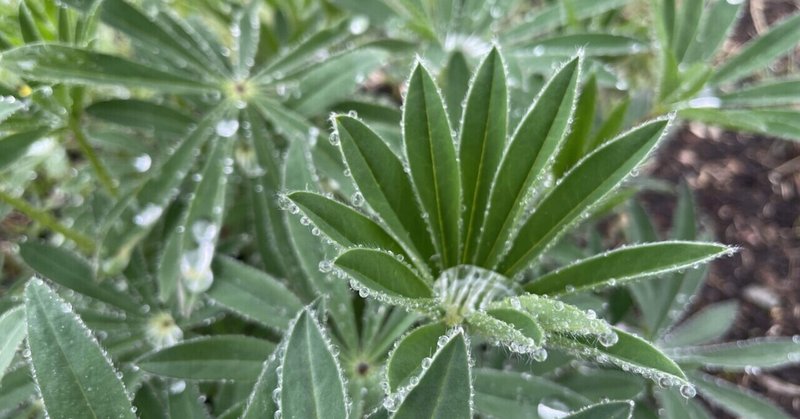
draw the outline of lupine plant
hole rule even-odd
[[[716,344],[730,325],[736,305],[722,302],[682,319],[704,279],[704,263],[736,251],[697,233],[690,191],[682,188],[670,240],[662,241],[639,204],[621,205],[646,183],[633,175],[681,117],[796,139],[796,81],[785,79],[740,89],[732,83],[755,74],[800,38],[792,16],[729,60],[712,60],[742,6],[736,1],[685,2],[567,1],[535,5],[522,1],[352,0],[203,1],[189,2],[67,0],[59,2],[25,0],[0,7],[7,16],[0,27],[0,94],[0,211],[16,240],[0,261],[4,289],[0,310],[0,417],[280,418],[441,417],[556,418],[711,417],[696,395],[738,416],[774,418],[785,414],[768,402],[705,373],[713,370],[753,372],[799,362],[800,340],[767,338]],[[605,246],[593,224],[612,211],[631,219],[626,245]],[[635,18],[639,12],[654,18],[653,32]],[[419,54],[406,81],[392,85],[406,75],[412,53]],[[402,95],[381,95],[383,82]]]

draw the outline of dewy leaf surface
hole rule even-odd
[[[290,332],[281,366],[281,382],[280,408],[284,418],[303,419],[348,418],[348,410],[343,379],[336,358],[331,352],[331,347],[310,309],[305,309],[300,314]]]
[[[667,119],[660,119],[642,125],[603,145],[580,162],[542,200],[525,223],[521,227],[509,251],[499,265],[498,270],[507,276],[512,277],[523,270],[572,224],[604,196],[618,185],[647,155],[661,137],[668,123]]]
[[[435,354],[430,365],[419,379],[419,383],[407,394],[394,413],[393,418],[400,419],[432,418],[441,419],[466,419],[472,417],[471,406],[472,388],[468,349],[463,333],[457,333]]]
[[[542,174],[567,132],[569,119],[573,111],[581,59],[576,57],[562,67],[543,89],[513,134],[501,161],[499,170],[493,183],[488,213],[484,221],[478,249],[474,261],[479,264],[485,261],[490,265],[497,260],[524,205],[524,201],[534,183],[543,181]]]
[[[428,72],[422,65],[418,64],[412,73],[403,109],[403,133],[406,154],[413,181],[432,233],[436,250],[439,254],[442,266],[450,266],[458,260],[459,253],[459,233],[458,224],[461,202],[461,185],[456,153],[450,126],[438,88]]]
[[[424,358],[433,356],[436,352],[438,339],[446,333],[447,327],[442,323],[437,323],[439,322],[421,326],[411,332],[402,339],[392,353],[387,363],[386,370],[386,377],[389,387],[389,391],[394,391],[416,372],[420,369]]]
[[[378,250],[364,249],[349,249],[343,253],[335,260],[335,264],[349,275],[368,288],[391,297],[396,297],[413,299],[428,298],[432,297],[432,291],[428,284],[404,263],[400,261],[394,256]]]
[[[68,418],[135,418],[123,384],[118,377],[111,362],[90,331],[74,313],[69,305],[40,280],[33,280],[26,286],[25,293],[26,314],[31,361],[48,416],[53,419]]]
[[[710,243],[690,242],[659,242],[648,244],[625,247],[578,261],[568,266],[547,274],[525,286],[525,290],[532,293],[554,295],[605,286],[613,286],[639,278],[653,276],[687,268],[707,261],[728,252],[728,246]]]
[[[414,194],[411,182],[400,160],[383,140],[373,131],[359,120],[348,116],[337,116],[335,120],[342,153],[353,178],[365,200],[378,214],[394,235],[407,243],[413,245],[421,256],[427,260],[434,252],[432,242],[418,205],[413,200]]]
[[[18,306],[7,311],[0,316],[0,335],[2,338],[0,341],[0,378],[3,377],[7,368],[11,363],[16,353],[18,348],[26,335],[26,328],[25,311],[23,306]]]
[[[508,97],[504,64],[498,49],[493,49],[480,65],[469,89],[460,131],[459,154],[464,203],[466,207],[463,216],[465,232],[463,240],[464,246],[461,262],[468,262],[475,250],[489,199],[490,189],[499,165],[505,145],[508,114]]]
[[[164,92],[187,93],[201,93],[214,91],[216,87],[206,82],[202,82],[187,76],[155,69],[119,57],[68,46],[44,44],[31,44],[3,52],[0,65],[22,77],[49,82],[94,85],[124,86],[134,88],[146,87]]]
[[[200,337],[181,342],[175,345],[149,353],[135,363],[145,371],[162,376],[180,379],[203,380],[232,380],[253,381],[257,379],[260,368],[267,357],[273,350],[275,345],[269,341],[241,335],[216,335]]]

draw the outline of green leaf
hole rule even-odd
[[[20,255],[26,263],[43,276],[60,285],[123,310],[133,313],[139,313],[139,305],[128,296],[120,293],[105,284],[97,282],[92,268],[89,263],[73,253],[65,249],[34,241],[20,243]]]
[[[800,112],[793,109],[724,109],[702,108],[687,108],[679,111],[679,117],[720,126],[731,129],[768,135],[795,140],[800,139]]]
[[[146,354],[135,363],[142,369],[150,373],[170,378],[196,380],[230,380],[255,381],[263,363],[276,346],[269,341],[241,335],[216,335],[214,336],[204,336],[181,342],[175,345]]]
[[[380,216],[383,221],[398,240],[414,247],[418,251],[409,253],[418,253],[426,260],[434,253],[430,235],[417,205],[409,205],[409,198],[414,196],[413,188],[400,160],[380,137],[357,119],[345,116],[337,116],[335,120],[342,153],[353,178],[365,200]]]
[[[18,15],[20,31],[24,43],[34,43],[42,40],[42,36],[39,30],[38,30],[36,22],[29,9],[25,0],[19,2]]]
[[[289,101],[289,107],[304,115],[316,115],[325,111],[334,103],[351,95],[371,71],[379,65],[385,54],[378,50],[372,49],[361,49],[351,51],[332,57],[313,67],[300,77],[298,81],[298,90],[303,93],[298,99]]]
[[[26,401],[31,400],[37,392],[35,386],[30,370],[27,365],[22,365],[6,373],[0,381],[0,411],[7,412],[17,408]]]
[[[196,383],[182,383],[183,389],[179,391],[170,391],[167,399],[169,418],[188,418],[211,419],[207,411],[203,402],[201,402],[201,395],[198,387]]]
[[[216,68],[208,64],[213,61],[203,54],[201,48],[174,34],[167,25],[157,19],[150,17],[126,1],[120,0],[104,0],[100,9],[100,17],[104,23],[125,34],[134,45],[141,46],[140,50],[145,54],[157,54],[161,60],[165,60],[181,73],[187,74],[187,67],[195,74],[205,75]],[[225,74],[215,71],[210,74],[221,76]]]
[[[194,120],[182,112],[170,107],[152,102],[133,99],[115,99],[94,103],[86,108],[85,112],[91,116],[112,123],[135,129],[153,130],[157,133],[179,135],[184,133]]]
[[[486,310],[488,315],[508,324],[512,326],[519,331],[526,337],[533,340],[537,346],[541,346],[544,342],[545,337],[542,328],[534,318],[529,314],[522,311],[506,308],[497,308]]]
[[[16,48],[2,53],[0,64],[9,71],[29,79],[57,83],[122,86],[133,88],[149,88],[162,92],[185,93],[199,93],[212,92],[216,90],[212,84],[200,81],[190,77],[152,68],[115,56],[63,45],[45,44],[33,44]]]
[[[463,253],[461,257],[462,262],[471,261],[478,244],[479,232],[483,223],[493,180],[497,171],[505,146],[508,115],[508,96],[506,84],[505,66],[502,57],[497,49],[492,49],[479,67],[469,89],[460,131],[459,154],[464,201],[466,208],[463,214],[463,223],[465,230]]]
[[[736,416],[751,419],[790,419],[788,415],[766,398],[749,390],[734,385],[725,380],[697,372],[692,372],[690,375],[700,394],[711,404]]]
[[[397,256],[378,250],[356,248],[347,250],[338,256],[335,261],[335,265],[368,289],[389,297],[404,299],[420,299],[431,298],[433,294],[429,285],[421,278],[405,263],[399,260]]]
[[[598,201],[617,186],[647,155],[662,136],[670,120],[660,119],[645,124],[626,133],[607,143],[593,152],[572,169],[541,201],[528,219],[522,226],[511,248],[499,265],[499,271],[511,277],[522,271],[545,250]]]
[[[588,142],[590,133],[594,123],[595,116],[596,98],[598,93],[597,80],[593,73],[583,87],[577,102],[571,130],[565,139],[553,165],[554,176],[558,179],[578,162],[589,150]]]
[[[0,139],[0,171],[11,165],[26,153],[30,145],[32,144],[47,134],[49,130],[43,128],[35,130],[12,134]],[[0,117],[1,122],[3,117]]]
[[[372,248],[388,250],[400,254],[406,254],[401,246],[374,221],[347,206],[316,193],[299,191],[290,193],[288,196],[310,220],[326,235],[334,241],[344,247],[351,247],[364,246]]]
[[[606,346],[596,340],[584,337],[573,336],[551,337],[550,341],[553,345],[575,350],[583,357],[589,357],[618,366],[624,370],[641,375],[664,386],[687,385],[687,377],[678,365],[658,349],[643,339],[618,328],[612,328],[618,338],[614,345]]]
[[[287,222],[289,237],[297,262],[297,267],[302,269],[302,275],[296,281],[309,288],[308,299],[313,298],[318,295],[326,295],[332,317],[344,347],[349,347],[359,341],[356,322],[351,299],[352,294],[346,282],[331,280],[331,272],[322,272],[319,267],[333,250],[318,238],[319,233],[305,225],[303,219],[298,217],[291,217]],[[312,188],[318,183],[317,169],[313,165],[308,147],[305,142],[295,141],[289,145],[284,165],[284,190]]]
[[[3,313],[0,317],[0,335],[4,337],[0,344],[0,379],[4,376],[6,370],[11,363],[22,341],[26,335],[25,311],[23,306],[18,306]]]
[[[528,44],[528,48],[533,48],[535,55],[559,55],[568,56],[573,54],[580,49],[587,56],[624,56],[646,52],[648,48],[646,41],[624,36],[600,33],[577,33],[579,34],[558,35]]]
[[[721,0],[715,0],[707,7],[697,30],[696,36],[692,39],[683,58],[683,63],[692,63],[698,61],[706,61],[713,57],[714,54],[732,29],[735,21],[736,21],[745,2]]]
[[[600,126],[595,134],[587,143],[585,152],[589,152],[594,150],[602,144],[618,135],[623,126],[628,109],[631,100],[626,97],[615,106],[605,118],[604,122]]]
[[[525,21],[519,24],[514,26],[502,34],[503,38],[512,41],[517,41],[531,38],[535,36],[547,32],[567,23],[567,14],[562,12],[563,5],[559,3],[545,3],[525,17]],[[631,0],[574,0],[570,2],[574,13],[573,17],[580,20],[601,15],[607,12],[622,7]],[[573,53],[574,49],[568,53]]]
[[[472,417],[472,386],[468,350],[463,333],[456,334],[443,341],[437,352],[433,355],[429,368],[425,368],[417,383],[396,407],[397,410],[392,417],[397,419],[410,418],[450,418],[467,419]]]
[[[488,210],[475,259],[475,263],[491,266],[496,263],[524,206],[524,201],[535,184],[542,181],[550,159],[567,133],[577,94],[577,82],[579,78],[582,59],[578,56],[567,63],[554,75],[543,89],[518,126],[504,155],[493,185]]]
[[[281,365],[282,372],[281,383],[280,407],[283,417],[292,418],[347,418],[347,400],[341,371],[328,341],[310,309],[306,308],[299,314],[290,332]]]
[[[134,418],[125,388],[115,372],[113,365],[90,331],[74,313],[69,305],[40,280],[33,280],[25,287],[25,298],[28,338],[34,375],[48,416],[52,418],[97,418],[101,417]]]
[[[633,401],[607,401],[588,406],[579,410],[571,412],[563,418],[567,419],[591,419],[596,418],[619,419],[629,419],[632,417],[634,404]]]
[[[663,419],[712,419],[713,417],[699,401],[695,399],[688,400],[677,391],[673,389],[660,389],[654,393],[656,398],[663,411]]]
[[[588,399],[564,386],[541,377],[525,373],[480,368],[473,369],[475,396],[475,407],[478,412],[489,416],[513,419],[528,419],[532,417],[538,406],[542,401],[553,401],[561,403],[570,408],[575,408],[589,403]]]
[[[570,371],[559,377],[559,384],[563,385],[584,396],[589,398],[593,401],[601,401],[605,399],[636,399],[647,390],[646,384],[642,378],[624,371],[602,368],[581,367]],[[602,382],[602,387],[596,384]]]
[[[705,2],[699,1],[692,1],[694,2],[681,3],[681,6],[677,10],[679,14],[675,23],[675,30],[673,40],[671,47],[674,52],[677,62],[681,62],[685,55],[687,49],[694,38],[698,28],[703,11]]]
[[[779,338],[757,338],[729,343],[724,343],[675,349],[671,353],[672,358],[681,363],[694,364],[701,364],[705,366],[735,371],[754,368],[776,368],[800,362],[800,339],[796,340],[791,338]]]
[[[300,300],[285,287],[281,282],[265,273],[234,259],[222,256],[217,256],[212,266],[215,278],[214,283],[206,295],[215,302],[245,318],[250,319],[269,327],[281,330],[286,328],[293,315],[302,307]]]
[[[421,64],[417,64],[411,75],[403,108],[403,135],[407,159],[417,194],[431,229],[435,248],[440,258],[441,266],[446,267],[452,266],[458,260],[459,250],[459,222],[461,199],[461,188],[459,170],[455,148],[449,122],[438,88],[428,72]]]
[[[401,339],[388,358],[386,368],[386,381],[388,385],[388,391],[394,392],[410,378],[422,370],[423,359],[433,356],[437,350],[437,341],[447,333],[447,325],[437,322],[418,327]]]
[[[662,346],[669,348],[676,348],[708,343],[722,338],[733,325],[739,308],[738,303],[734,301],[728,301],[707,306],[670,331],[661,338]]]
[[[14,114],[21,109],[25,108],[24,102],[16,100],[16,98],[12,96],[7,96],[0,99],[0,123],[6,119]]]
[[[255,65],[259,47],[261,23],[261,20],[259,15],[261,3],[262,2],[251,0],[237,17],[236,24],[240,31],[240,35],[234,39],[237,44],[238,60],[235,64],[237,69],[237,74],[241,79],[245,79],[250,73],[250,69]]]
[[[548,336],[552,333],[587,336],[599,336],[604,337],[613,335],[610,325],[602,319],[596,318],[596,313],[589,311],[584,311],[574,306],[555,299],[533,295],[524,295],[489,304],[489,309],[506,308],[523,311],[531,315],[544,330],[548,332]]]
[[[470,81],[470,69],[468,64],[464,55],[459,49],[451,53],[445,67],[441,72],[439,81],[444,87],[444,97],[451,124],[454,127],[458,125],[463,111],[462,104],[468,90]]]
[[[746,107],[767,106],[790,105],[800,102],[800,79],[781,79],[748,85],[725,94],[719,96],[722,106],[729,107]]]
[[[711,79],[711,83],[718,84],[735,81],[748,75],[772,63],[775,59],[793,49],[800,40],[800,14],[794,14],[771,27],[769,31],[745,44],[737,55],[720,66]]]
[[[672,241],[645,244],[623,247],[575,262],[570,265],[547,274],[526,285],[525,290],[529,293],[555,295],[611,286],[642,278],[655,276],[696,266],[709,261],[731,251],[727,246],[711,243]]]
[[[252,389],[243,414],[241,415],[241,419],[253,419],[273,417],[275,412],[278,408],[277,402],[273,398],[272,393],[278,386],[278,375],[277,373],[278,361],[274,354],[264,362],[256,382]]]

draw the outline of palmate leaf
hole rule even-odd
[[[688,268],[706,262],[730,251],[727,246],[710,243],[686,242],[673,241],[654,243],[625,247],[578,261],[568,266],[547,274],[526,285],[525,290],[529,292],[539,294],[556,295],[597,288],[613,286],[637,279],[659,275]]]
[[[282,390],[280,396],[280,409],[284,418],[326,418],[331,417],[344,418],[348,417],[348,403],[342,375],[338,362],[322,329],[315,319],[311,309],[307,308],[300,312],[288,334],[288,338],[281,362],[280,383]]]
[[[647,123],[624,134],[600,147],[575,166],[542,200],[521,228],[509,251],[499,263],[498,270],[508,276],[513,276],[523,270],[572,224],[595,203],[618,185],[650,152],[664,133],[669,121],[665,118]]]
[[[336,258],[334,262],[337,268],[341,269],[360,284],[366,288],[365,293],[372,289],[379,296],[383,296],[398,300],[398,302],[405,300],[410,303],[417,299],[420,304],[426,299],[430,299],[433,295],[430,285],[416,273],[405,263],[399,260],[396,255],[390,254],[380,250],[355,248],[345,251]]]
[[[200,337],[181,342],[175,345],[149,353],[137,360],[136,364],[145,371],[162,376],[179,379],[200,380],[232,380],[253,381],[257,379],[260,368],[264,361],[274,349],[275,345],[268,341],[241,335],[215,335]]]
[[[90,331],[74,313],[69,305],[40,280],[32,280],[25,288],[25,300],[29,347],[34,374],[48,416],[52,418],[101,417],[135,418],[122,381],[118,378],[111,362]]]
[[[403,391],[389,396],[383,405],[389,410],[394,412],[392,418],[451,418],[466,419],[472,417],[472,381],[470,369],[469,350],[463,332],[453,333],[441,341],[441,345],[437,343],[437,351],[430,359],[427,368],[423,363],[423,373],[417,377],[413,377],[411,387],[407,392]]]
[[[483,225],[478,248],[472,259],[475,263],[493,266],[497,261],[525,204],[525,200],[535,182],[544,180],[543,174],[550,162],[550,158],[566,135],[569,121],[574,110],[582,58],[578,56],[567,63],[548,82],[516,129],[505,152],[492,187],[487,215]]]
[[[421,64],[417,64],[411,75],[403,108],[403,135],[406,155],[415,189],[431,231],[435,248],[442,266],[451,266],[459,259],[459,231],[458,224],[461,202],[461,183],[456,153],[448,117],[444,108],[443,100],[435,83],[429,73]]]
[[[386,367],[386,381],[390,392],[396,391],[413,376],[422,370],[423,360],[434,355],[437,349],[437,341],[447,333],[447,326],[439,321],[418,327],[402,338],[389,356]]]
[[[277,370],[279,362],[278,358],[273,354],[263,363],[257,380],[247,400],[245,409],[241,416],[241,419],[254,419],[268,417],[274,417],[274,413],[278,408],[277,402],[273,397],[272,393],[278,387],[279,381]]]

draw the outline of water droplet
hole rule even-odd
[[[169,387],[169,390],[171,394],[179,394],[183,392],[185,390],[186,386],[186,382],[182,380],[181,380],[173,382]]]
[[[363,195],[359,192],[357,191],[352,195],[351,200],[352,205],[356,207],[361,207],[364,203],[364,199]]]
[[[696,390],[694,386],[690,384],[683,384],[680,388],[680,394],[687,399],[695,397],[696,393]]]
[[[139,226],[146,227],[151,225],[157,221],[163,212],[163,207],[159,206],[149,203],[144,209],[134,216],[134,223]]]
[[[352,17],[348,25],[348,30],[354,35],[359,35],[365,32],[368,28],[370,23],[368,17],[361,15],[357,15]]]
[[[148,154],[144,153],[134,158],[133,162],[133,166],[137,172],[142,173],[147,172],[150,168],[152,163],[152,159]]]
[[[541,45],[537,45],[537,46],[533,48],[533,55],[538,57],[544,55],[545,51],[545,47]]]
[[[236,134],[239,128],[239,124],[238,120],[234,119],[229,119],[227,120],[221,120],[216,124],[215,129],[216,134],[220,136],[220,137],[229,138]]]
[[[423,368],[424,369],[429,369],[432,363],[432,359],[429,357],[427,357],[423,359],[421,364]],[[446,337],[445,340],[446,342]]]
[[[324,273],[328,273],[332,271],[333,267],[333,262],[329,260],[322,260],[321,262],[320,260],[318,267],[320,272]]]

